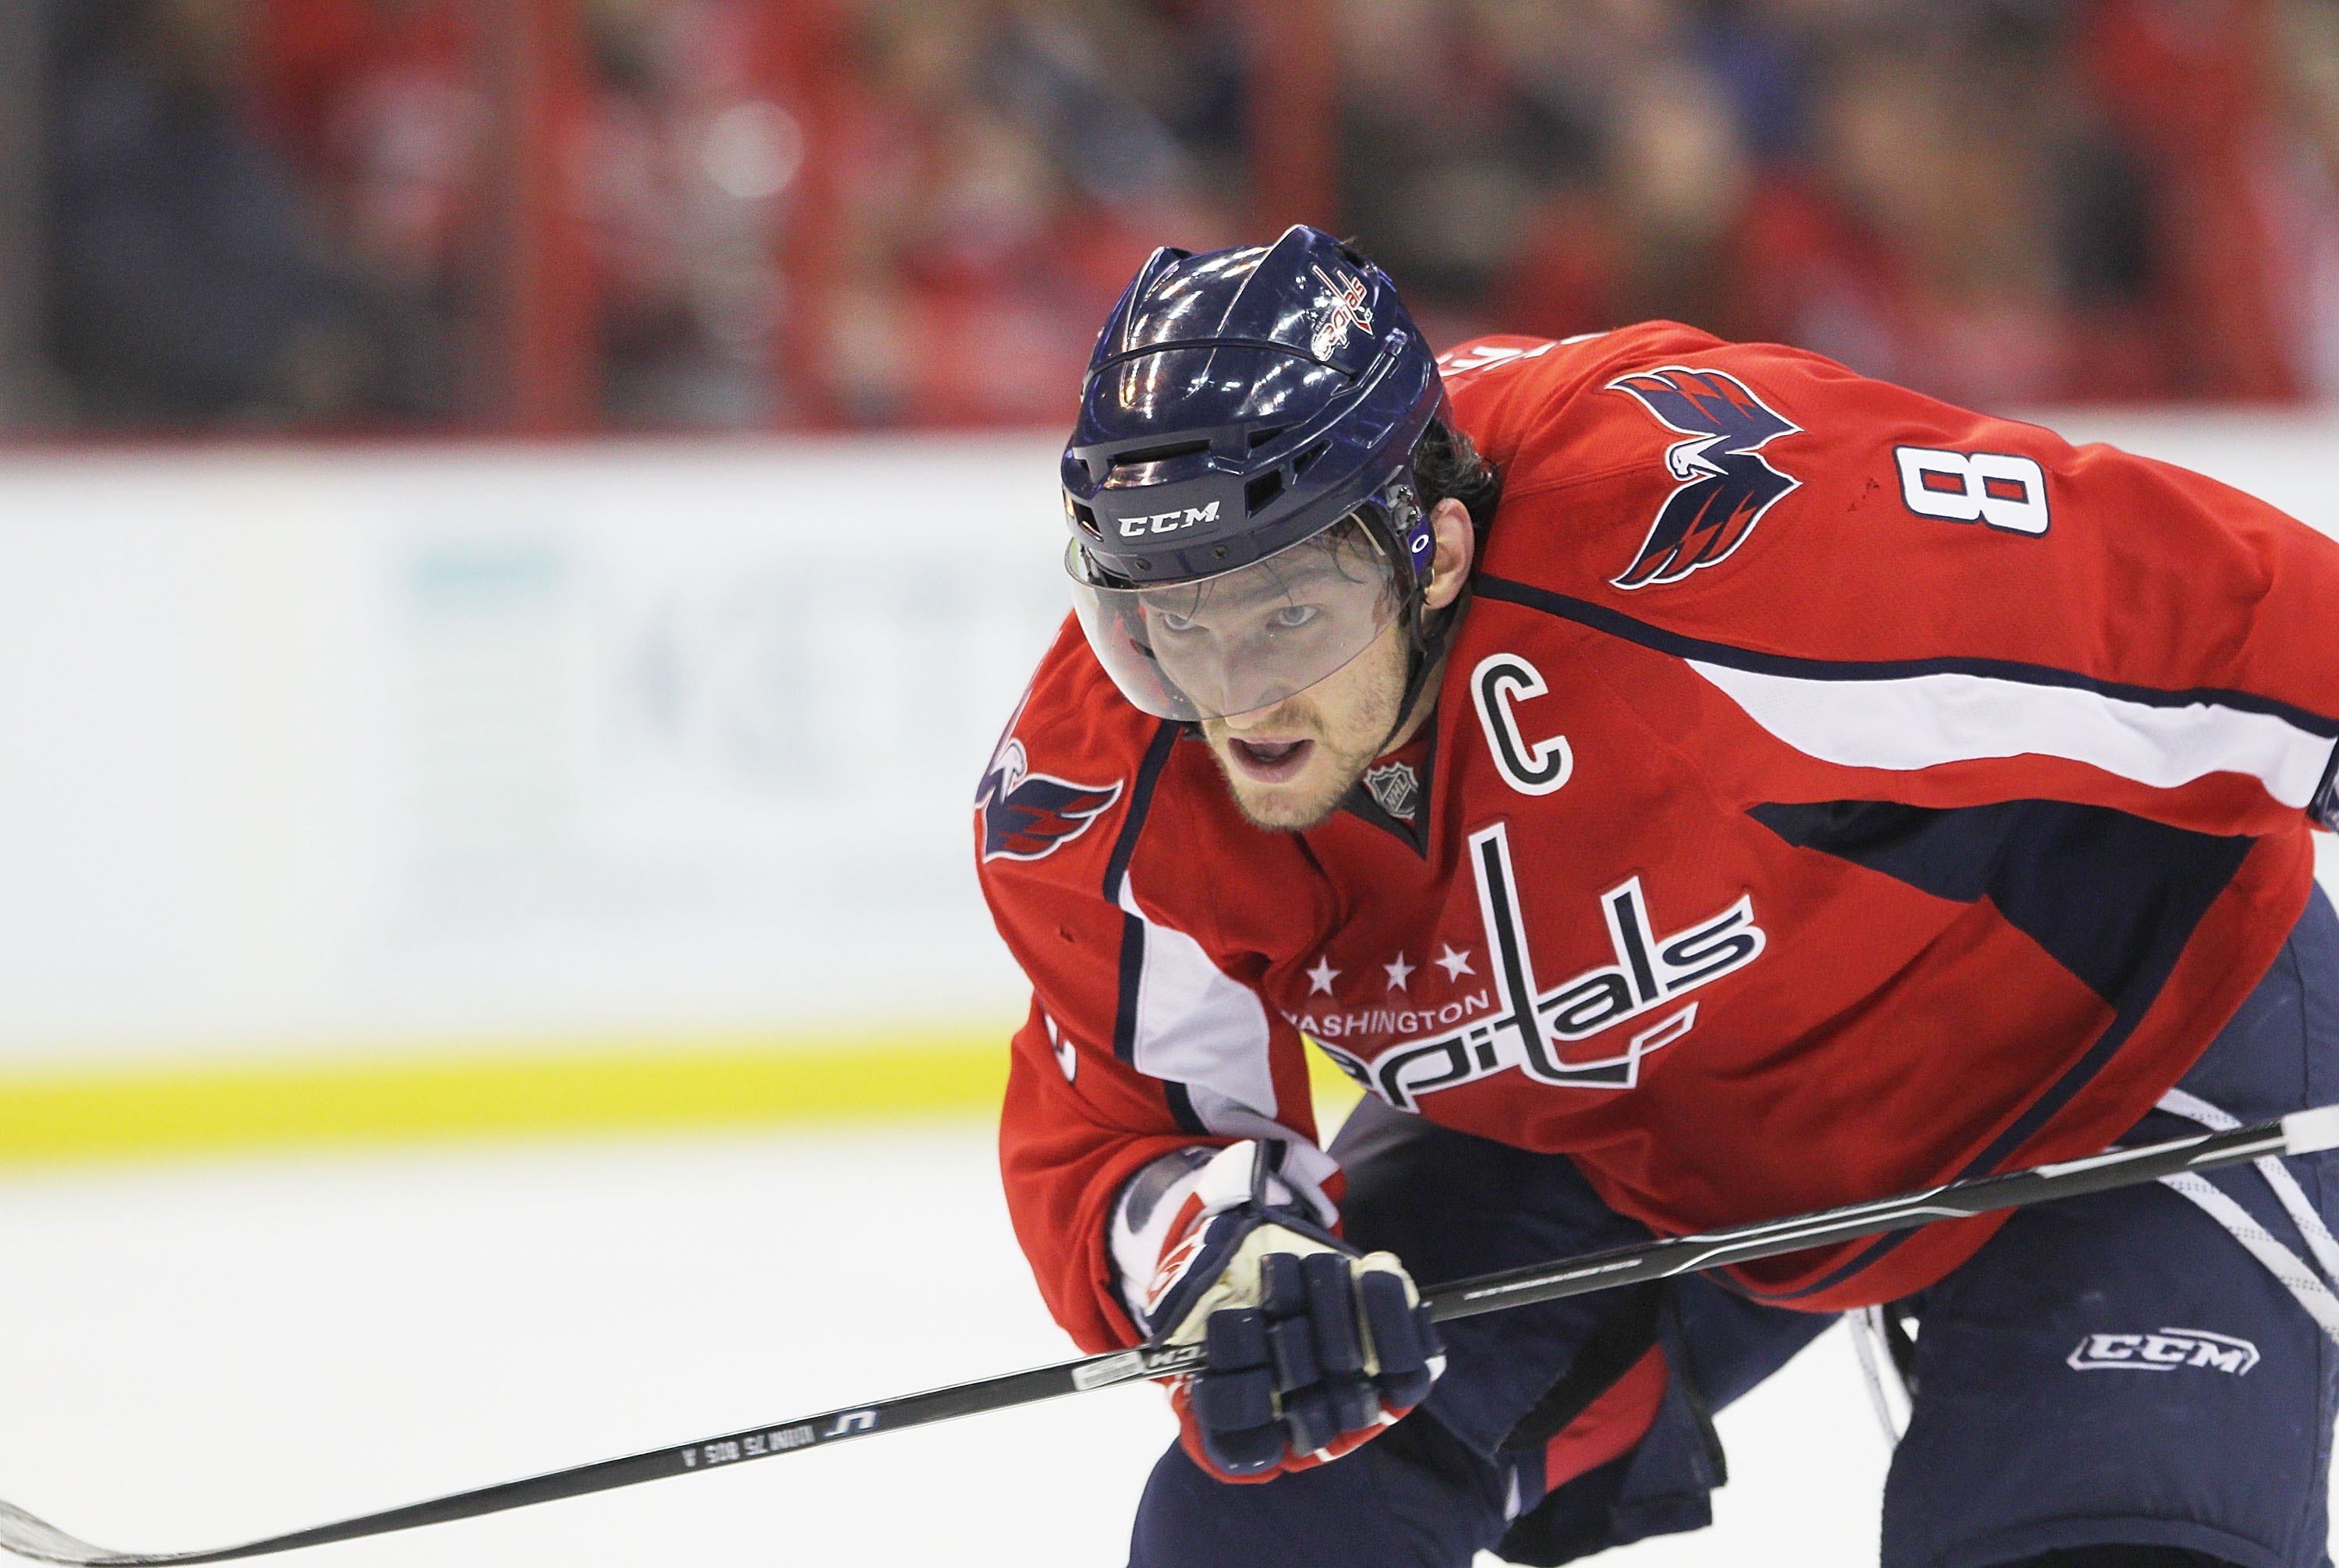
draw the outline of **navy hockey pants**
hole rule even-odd
[[[2151,1185],[2023,1209],[1969,1262],[1908,1305],[1917,1317],[1913,1413],[1884,1489],[1881,1568],[1991,1568],[2103,1543],[2150,1545],[2245,1568],[2329,1568],[2327,1505],[2339,1351],[2297,1293],[2314,1285],[2316,1230],[2339,1220],[2339,1153],[2282,1162],[2295,1184],[2288,1198],[2254,1166],[2218,1173],[2206,1197]],[[1464,1568],[1481,1548],[1524,1564],[1554,1564],[1646,1536],[1704,1526],[1725,1464],[1709,1416],[1781,1367],[1833,1319],[1762,1306],[1695,1277],[1449,1323],[1450,1368],[1419,1413],[1346,1460],[1261,1484],[1217,1484],[1171,1447],[1150,1478],[1133,1533],[1131,1568]],[[1333,1145],[1348,1174],[1346,1232],[1360,1245],[1396,1251],[1424,1281],[1440,1281],[1642,1239],[1647,1232],[1602,1205],[1569,1161],[1455,1133],[1367,1099]],[[2249,1122],[2339,1100],[2339,920],[2319,892],[2267,975],[2137,1139],[2183,1135],[2222,1112]],[[1654,1346],[1670,1373],[1653,1425],[1630,1450],[1547,1489],[1544,1443]],[[2286,1284],[2234,1233],[2252,1228],[2305,1263],[2305,1284]]]

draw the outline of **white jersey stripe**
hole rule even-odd
[[[1278,1109],[1269,1060],[1270,1030],[1263,1001],[1255,991],[1227,976],[1191,936],[1146,917],[1125,876],[1119,891],[1120,908],[1144,923],[1144,949],[1130,1059],[1137,1070],[1155,1078],[1187,1084],[1272,1120]]]
[[[2040,754],[2080,762],[2150,786],[2173,789],[2221,771],[2255,776],[2275,800],[2303,811],[2315,794],[2333,754],[2334,741],[2275,716],[2204,702],[2164,707],[2078,687],[2032,684],[1999,676],[1944,673],[1877,679],[1813,678],[1752,671],[1692,658],[1691,666],[1730,697],[1768,732],[1809,755],[1844,765],[1908,772],[1967,760]]]

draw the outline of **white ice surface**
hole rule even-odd
[[[0,1495],[109,1547],[156,1550],[219,1544],[450,1491],[1062,1358],[1071,1346],[1048,1322],[1009,1233],[985,1128],[950,1123],[923,1129],[326,1157],[12,1178],[0,1185]],[[285,1563],[641,1568],[740,1563],[1114,1568],[1139,1488],[1172,1426],[1159,1392],[1139,1386],[304,1554]],[[1733,1471],[1712,1532],[1648,1543],[1604,1559],[1623,1568],[1719,1563],[1826,1568],[1873,1563],[1877,1504],[1887,1455],[1841,1329],[1720,1420]]]
[[[1057,1359],[1070,1354],[1022,1268],[998,1193],[988,1129],[950,1124],[924,1130],[320,1158],[12,1178],[0,1185],[0,1494],[84,1537],[126,1550],[209,1546],[556,1467]],[[959,1568],[1120,1563],[1137,1492],[1172,1426],[1160,1393],[1140,1386],[305,1554],[316,1563],[469,1565],[952,1564]],[[1617,1563],[1868,1563],[1884,1454],[1847,1347],[1833,1335],[1722,1423],[1737,1475],[1720,1498],[1717,1533],[1633,1549]]]

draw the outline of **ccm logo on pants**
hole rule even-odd
[[[2185,1367],[2206,1368],[2239,1376],[2246,1374],[2261,1359],[2257,1348],[2247,1340],[2195,1329],[2166,1328],[2152,1334],[2091,1334],[2066,1358],[2069,1366],[2077,1370],[2113,1369],[2165,1372]]]

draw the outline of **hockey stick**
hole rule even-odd
[[[1448,1320],[1766,1257],[1833,1241],[1870,1236],[2282,1155],[2303,1155],[2339,1148],[2339,1104],[2259,1124],[2110,1152],[1796,1217],[1634,1246],[1466,1279],[1424,1294],[1433,1318]],[[5,1503],[0,1503],[0,1548],[39,1561],[92,1568],[227,1562],[463,1519],[1039,1401],[1189,1369],[1202,1358],[1199,1346],[1150,1346],[1098,1356],[588,1464],[221,1549],[161,1553],[118,1553],[88,1544]]]

